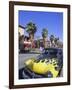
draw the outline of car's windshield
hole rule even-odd
[[[52,53],[58,52],[58,49],[50,48],[46,49],[45,50],[44,48],[43,53],[49,53],[47,52]]]

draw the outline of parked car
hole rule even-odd
[[[63,52],[62,48],[45,48],[43,51],[43,53],[37,57],[37,60],[48,58],[51,58],[49,59],[53,58],[57,58],[58,59],[58,63],[60,67],[62,66],[63,62]]]

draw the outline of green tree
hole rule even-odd
[[[36,33],[37,29],[36,25],[34,23],[30,22],[26,25],[26,30],[29,35],[30,39],[31,43],[32,42],[34,38],[34,34]]]
[[[43,42],[44,48],[47,48],[47,41],[48,31],[45,27],[42,31]]]

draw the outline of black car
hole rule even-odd
[[[39,60],[47,58],[51,58],[49,59],[54,58],[58,58],[59,62],[59,66],[62,66],[63,62],[63,50],[60,48],[46,48],[42,51],[44,52],[36,58]]]

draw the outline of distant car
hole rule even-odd
[[[31,46],[31,42],[24,41],[24,43],[19,46],[21,46],[20,51],[20,53],[28,53],[30,50]]]
[[[44,77],[48,78],[47,77],[49,78],[54,77],[58,77],[63,64],[63,58],[62,49],[56,48],[48,48],[44,49],[42,54],[41,54],[36,58],[31,58],[27,60],[26,59],[25,66],[24,68],[19,70],[19,79],[26,78],[43,78],[41,77],[46,78]]]

